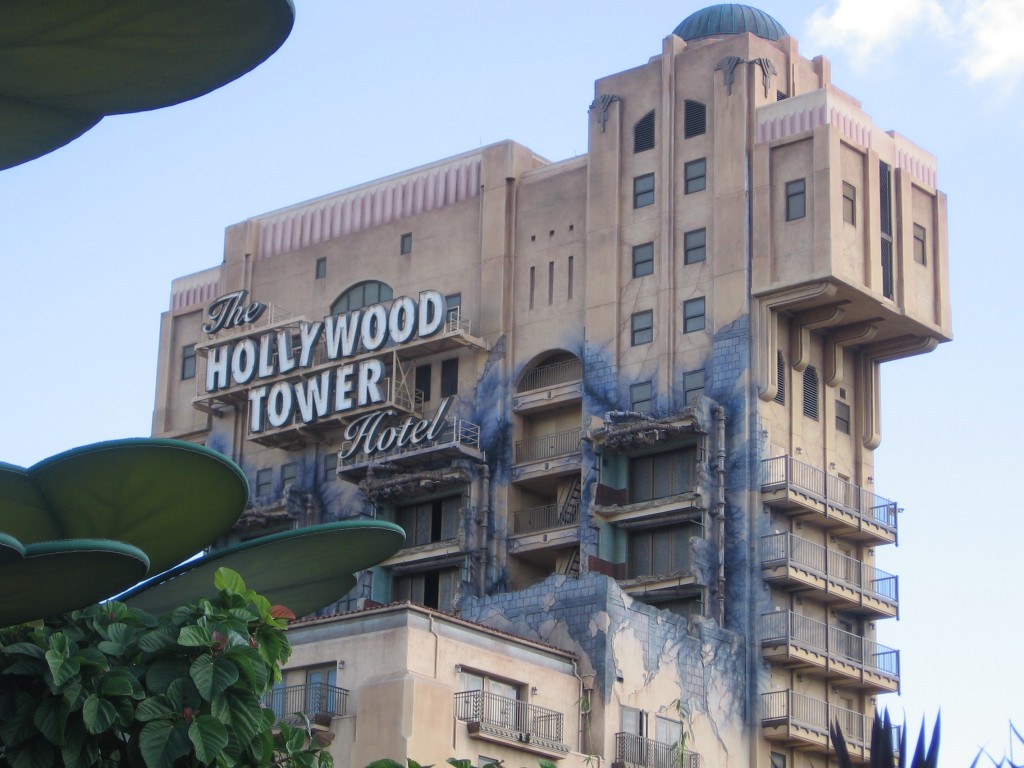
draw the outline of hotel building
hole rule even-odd
[[[283,715],[304,710],[335,735],[331,749],[340,768],[360,768],[377,757],[440,763],[450,756],[528,766],[540,757],[573,767],[604,760],[616,766],[825,766],[834,755],[827,727],[838,720],[855,758],[866,761],[876,696],[900,689],[899,652],[876,641],[878,623],[899,615],[898,577],[876,567],[876,552],[897,542],[900,506],[873,483],[882,362],[928,352],[951,337],[944,195],[936,189],[936,158],[898,134],[877,128],[856,99],[832,86],[828,60],[804,58],[779,22],[749,6],[718,4],[685,19],[646,63],[598,80],[588,114],[588,154],[554,163],[513,142],[498,143],[241,222],[227,229],[223,264],[173,281],[171,307],[163,316],[153,435],[201,442],[235,459],[252,480],[252,506],[225,544],[317,522],[364,517],[392,520],[407,530],[406,545],[322,615],[295,623],[294,654],[272,704]]]

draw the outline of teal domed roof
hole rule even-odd
[[[708,37],[743,33],[748,32],[768,40],[777,41],[788,34],[784,27],[770,15],[758,9],[743,4],[720,4],[707,7],[692,14],[681,22],[674,30],[674,34],[688,41]]]

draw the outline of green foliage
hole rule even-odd
[[[248,767],[331,768],[332,760],[310,728],[282,725],[275,738],[274,713],[261,707],[261,697],[281,677],[280,668],[291,653],[284,629],[289,615],[246,587],[239,574],[220,568],[215,576],[218,598],[197,600],[160,618],[112,601],[51,619],[38,626],[25,625],[0,631],[0,766],[15,768],[116,768]]]

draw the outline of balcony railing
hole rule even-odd
[[[535,368],[525,374],[518,387],[517,392],[522,393],[537,389],[543,389],[581,380],[583,371],[582,361],[577,358]]]
[[[762,726],[773,726],[781,721],[815,733],[824,737],[827,745],[830,723],[837,722],[848,745],[862,751],[869,746],[872,719],[858,712],[840,707],[790,690],[762,693]]]
[[[563,717],[561,713],[511,698],[483,691],[476,690],[455,693],[455,717],[459,720],[484,726],[514,740],[543,742],[549,745],[563,745]]]
[[[302,720],[301,715],[305,715],[311,719],[317,716],[341,717],[346,714],[349,690],[324,683],[310,683],[274,688],[266,693],[261,703],[263,707],[271,709],[278,721],[297,722]]]
[[[575,525],[579,520],[580,504],[579,500],[575,500],[561,504],[552,504],[516,511],[513,515],[512,534],[531,533],[568,525]]]
[[[629,733],[621,732],[615,734],[615,763],[626,768],[701,768],[703,762],[699,753],[682,750],[678,744],[667,744]]]
[[[769,567],[774,563],[783,563],[800,567],[812,574],[864,593],[884,602],[894,605],[898,604],[898,577],[838,552],[788,533],[768,535],[762,538],[762,567]]]
[[[797,490],[826,504],[830,504],[868,522],[878,526],[895,535],[897,528],[898,507],[896,502],[886,499],[850,482],[786,455],[761,460],[761,485],[763,491],[784,487]]]
[[[875,674],[896,680],[899,678],[899,651],[825,623],[791,612],[780,611],[761,615],[761,639],[763,644],[785,644],[796,645]]]
[[[581,429],[577,428],[566,430],[520,441],[515,442],[515,463],[519,464],[528,462],[539,461],[575,453],[579,450],[581,433]]]

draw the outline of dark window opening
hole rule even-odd
[[[629,463],[629,501],[632,503],[667,497],[693,491],[696,449],[691,447],[651,455],[630,458]]]
[[[648,413],[652,410],[653,392],[652,382],[647,382],[631,385],[630,390],[631,410],[643,413]]]
[[[685,373],[683,377],[684,401],[687,405],[691,403],[695,397],[703,395],[705,384],[705,371],[702,369]]]
[[[417,366],[415,370],[415,389],[418,393],[418,400],[425,403],[431,399],[431,383],[432,367],[429,363],[425,365]]]
[[[399,507],[397,514],[397,522],[406,532],[405,546],[410,547],[456,539],[461,502],[461,495],[452,497],[441,498],[414,505]]]
[[[922,265],[927,265],[927,246],[926,231],[924,227],[915,223],[913,227],[914,247],[913,252],[915,262]]]
[[[706,107],[703,103],[696,101],[686,100],[684,104],[684,138],[689,138],[706,133]]]
[[[785,404],[786,396],[786,370],[784,357],[781,351],[777,351],[777,389],[774,401],[781,404]]]
[[[690,539],[701,534],[697,525],[680,525],[633,532],[629,534],[627,573],[627,578],[685,573],[689,573],[691,569]]]
[[[880,192],[881,263],[882,277],[882,293],[887,298],[893,298],[894,294],[892,209],[891,180],[891,167],[884,162],[880,162],[879,186]]]
[[[441,362],[441,368],[440,395],[442,398],[455,395],[458,391],[459,367],[459,358],[451,358]]]
[[[808,365],[803,372],[803,415],[818,421],[819,415],[819,384],[816,370],[814,366]]]
[[[182,351],[181,376],[181,380],[191,379],[196,376],[197,354],[195,344],[190,344],[183,347]]]
[[[684,316],[684,323],[683,332],[688,333],[702,330],[706,327],[705,306],[705,297],[695,298],[684,302],[683,312]]]
[[[316,259],[315,266],[315,279],[322,279],[326,277],[327,263],[326,257],[321,257]]]
[[[269,496],[272,491],[273,470],[269,468],[265,469],[259,469],[256,474],[255,489],[254,496],[258,498]]]
[[[637,153],[655,148],[655,113],[653,110],[637,122],[634,128],[634,153]]]
[[[843,182],[843,216],[844,222],[854,225],[856,224],[856,188],[847,182]]]
[[[704,262],[706,258],[706,229],[702,228],[684,234],[684,264],[690,264]]]
[[[409,255],[412,251],[412,233],[403,233],[400,238],[400,255]]]
[[[378,303],[389,301],[393,298],[393,292],[391,287],[385,283],[378,281],[366,281],[354,285],[339,296],[331,306],[331,314],[336,315],[362,308]]]
[[[851,428],[851,410],[849,405],[840,401],[835,402],[836,409],[835,414],[837,431],[846,434],[850,434]]]
[[[653,339],[653,310],[642,311],[631,316],[631,345],[634,346],[650,343]]]

